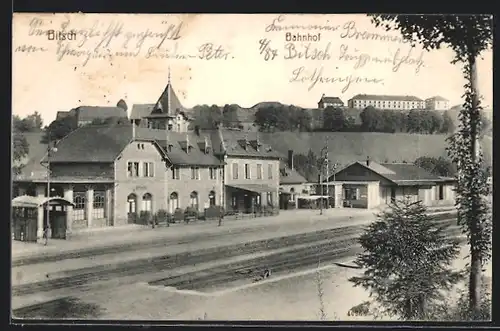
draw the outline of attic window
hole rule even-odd
[[[187,151],[190,152],[191,152],[193,148],[194,147],[190,145],[188,146],[187,147]]]
[[[205,154],[209,154],[211,151],[211,147],[210,146],[206,146],[205,149]]]
[[[171,152],[173,147],[173,145],[172,144],[168,144],[167,148],[168,152]]]

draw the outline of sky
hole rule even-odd
[[[453,54],[448,48],[429,52],[402,42],[398,31],[390,32],[375,27],[365,15],[285,15],[271,14],[260,15],[185,14],[181,15],[137,14],[49,14],[15,13],[13,23],[13,114],[25,116],[38,110],[47,124],[54,120],[58,111],[66,111],[79,106],[113,106],[123,98],[131,109],[133,104],[155,103],[165,87],[170,73],[171,82],[182,104],[189,108],[199,104],[238,104],[243,107],[250,107],[261,101],[275,101],[314,109],[322,95],[338,96],[345,102],[356,94],[413,95],[423,99],[438,95],[450,100],[450,106],[461,104],[464,81],[460,66],[450,64]],[[479,87],[485,109],[493,107],[492,51],[487,51],[478,64]],[[52,40],[70,31],[75,32],[74,40]],[[309,39],[297,41],[296,36]]]

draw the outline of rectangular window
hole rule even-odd
[[[128,178],[129,177],[139,177],[139,162],[128,162],[127,167]]]
[[[268,164],[268,179],[273,179],[273,168],[272,164]]]
[[[144,162],[143,165],[143,177],[154,177],[154,166],[153,162]]]
[[[250,171],[250,166],[249,164],[245,164],[245,179],[249,179],[251,178]]]
[[[262,170],[262,164],[257,164],[257,179],[262,179],[263,177],[262,172],[263,168]]]
[[[180,178],[180,168],[178,167],[173,167],[171,168],[172,174],[172,179],[179,180]]]
[[[196,179],[196,180],[200,179],[200,176],[199,167],[191,167],[191,179]]]
[[[233,179],[238,179],[239,175],[238,177],[238,165],[237,163],[233,163],[232,168]]]
[[[440,200],[444,200],[444,187],[443,185],[439,185],[438,188],[438,199]]]
[[[210,179],[213,180],[217,179],[217,168],[212,167],[209,169],[210,175]]]

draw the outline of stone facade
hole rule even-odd
[[[260,205],[270,204],[276,207],[279,203],[278,199],[279,181],[280,176],[279,171],[280,164],[279,159],[263,159],[228,156],[225,167],[225,186],[226,184],[225,199],[227,208],[240,209],[244,209],[244,202],[241,196],[237,197],[238,191],[231,187],[232,184],[237,185],[253,184],[269,186],[274,190],[268,194],[264,193],[260,193]]]

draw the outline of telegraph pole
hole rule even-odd
[[[329,209],[329,201],[330,203],[329,196],[329,183],[328,185],[329,179],[329,162],[328,143],[328,137],[327,135],[326,142],[326,147],[325,145],[326,151],[325,161],[326,171],[326,192],[327,200],[326,209]]]

